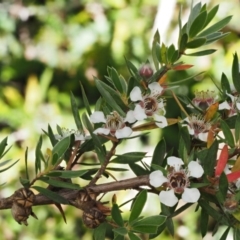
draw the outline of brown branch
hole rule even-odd
[[[85,188],[85,190],[80,190],[80,191],[84,191],[91,192],[99,194],[100,193],[106,193],[112,191],[122,190],[133,189],[142,186],[149,186],[149,175],[145,175],[137,177],[128,179],[115,182],[108,183],[91,186]],[[62,189],[56,192],[70,202],[76,199],[79,194],[78,190],[66,189]],[[41,194],[37,194],[33,206],[43,205],[54,204],[54,201]],[[12,207],[13,199],[13,194],[12,196],[5,198],[0,199],[0,209],[8,209]],[[68,204],[71,205],[70,203]]]
[[[119,143],[120,142],[113,142],[112,141],[113,145],[111,149],[106,156],[104,163],[102,164],[100,169],[99,169],[97,173],[94,177],[89,184],[89,186],[93,186],[98,180],[101,177],[105,170],[112,156],[114,155],[115,151],[116,148]]]

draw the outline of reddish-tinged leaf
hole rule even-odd
[[[207,142],[207,148],[210,148],[213,143],[215,139],[214,136],[214,132],[213,128],[211,128],[208,133]]]
[[[181,70],[185,70],[190,68],[194,66],[195,65],[185,64],[181,64],[183,65],[174,66],[173,69],[178,71]]]
[[[226,175],[229,182],[232,182],[238,179],[239,177],[240,179],[240,171],[235,171],[237,172],[233,172],[231,173]]]
[[[166,82],[167,75],[165,73],[158,81],[159,84],[162,85]]]
[[[218,111],[219,103],[217,102],[213,104],[207,109],[207,110],[204,117],[206,121],[208,121],[212,119],[217,111]]]
[[[226,145],[225,144],[222,150],[219,158],[217,164],[215,172],[215,176],[220,176],[222,173],[226,165],[228,158],[228,146]]]

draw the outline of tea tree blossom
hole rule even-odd
[[[196,188],[190,188],[190,177],[199,178],[203,175],[203,169],[201,165],[196,161],[192,161],[188,164],[188,168],[184,170],[181,166],[185,163],[183,163],[182,159],[175,157],[168,157],[167,162],[170,167],[167,177],[166,178],[160,170],[152,172],[149,177],[151,185],[156,188],[161,186],[166,188],[166,190],[162,190],[159,195],[160,202],[170,207],[174,206],[178,201],[178,197],[175,195],[181,195],[182,200],[186,202],[191,203],[197,202],[200,197],[200,191]]]
[[[194,136],[194,138],[199,139],[202,141],[207,141],[207,139],[208,133],[211,128],[212,125],[211,122],[205,120],[203,116],[200,114],[193,114],[191,115],[184,120],[188,123],[186,125],[188,129],[189,133],[189,134]],[[182,125],[185,126],[185,124]]]
[[[226,95],[230,97],[231,101],[232,102],[224,101],[223,103],[219,104],[219,110],[221,110],[225,109],[229,111],[228,114],[229,118],[230,117],[237,114],[237,112],[240,112],[240,96],[238,95],[234,96],[230,94],[226,93]]]
[[[131,118],[131,114],[127,114],[126,118],[125,119],[122,117],[115,111],[106,117],[105,117],[103,112],[99,111],[95,111],[90,117],[91,122],[96,123],[104,123],[102,127],[98,128],[94,131],[95,134],[99,134],[110,135],[114,136],[119,139],[121,138],[125,138],[130,136],[132,132],[132,130],[130,127],[126,126],[125,122],[133,123],[132,122],[136,120]]]
[[[161,128],[163,128],[168,125],[167,120],[164,116],[166,112],[164,106],[164,102],[163,98],[160,97],[163,92],[164,88],[159,85],[159,84],[155,82],[148,85],[148,86],[150,93],[148,93],[144,95],[142,95],[141,89],[138,87],[134,87],[131,92],[130,94],[130,98],[133,102],[137,102],[134,109],[132,113],[136,120],[143,120],[148,118],[149,117],[153,117],[156,122],[156,125]]]
[[[195,94],[195,98],[193,98],[192,102],[194,106],[201,108],[199,109],[205,110],[210,106],[215,103],[217,98],[216,97],[214,94],[214,91],[210,91],[208,90],[206,91],[196,91]],[[189,107],[192,107],[192,105],[189,105]]]

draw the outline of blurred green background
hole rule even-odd
[[[125,63],[125,57],[140,67],[148,58],[151,62],[150,55],[151,51],[150,46],[153,33],[158,27],[162,38],[166,44],[177,43],[177,20],[180,4],[183,6],[183,20],[188,16],[191,1],[127,0],[103,0],[99,1],[61,0],[6,0],[0,2],[0,140],[9,135],[9,144],[13,146],[6,158],[20,159],[19,163],[7,172],[0,174],[0,183],[7,182],[0,190],[0,197],[7,197],[20,187],[19,177],[24,175],[24,154],[27,146],[30,166],[34,164],[34,148],[43,129],[46,130],[49,123],[55,129],[56,124],[70,129],[75,128],[74,120],[71,116],[71,110],[69,92],[73,92],[77,99],[80,109],[84,108],[82,100],[79,82],[83,84],[90,103],[94,105],[99,96],[94,85],[93,76],[103,80],[107,72],[107,66],[112,66],[128,80],[129,75]],[[232,14],[233,19],[223,32],[230,31],[230,35],[213,45],[219,50],[211,56],[196,58],[184,58],[185,62],[195,66],[187,72],[170,73],[167,81],[176,81],[205,70],[204,77],[189,81],[187,85],[179,87],[175,92],[193,96],[193,91],[206,89],[217,90],[210,80],[210,76],[218,83],[223,70],[229,77],[231,70],[232,54],[239,49],[240,41],[239,18],[240,5],[238,0],[213,0],[200,2],[208,3],[209,8],[220,3],[220,8],[215,21]],[[0,238],[6,240],[30,240],[41,239],[65,240],[76,239],[92,239],[91,232],[82,225],[81,212],[69,207],[65,208],[68,223],[65,224],[56,208],[51,206],[33,208],[39,220],[29,218],[29,227],[21,226],[13,220],[9,210],[2,210],[0,216]],[[175,239],[200,239],[197,225],[192,224],[200,216],[196,213],[192,214],[189,210],[185,215],[175,219],[176,229]],[[160,129],[139,143],[135,143],[136,149],[144,147],[151,152],[158,140],[160,133]],[[157,197],[149,195],[149,203],[144,212],[157,214],[160,210]],[[166,129],[163,133],[170,147],[176,146],[178,140],[167,137],[175,133],[177,127],[173,126]],[[167,116],[172,117],[180,115],[179,110],[171,99],[167,99]],[[43,149],[51,146],[50,142],[45,138]],[[162,235],[161,239],[172,239],[167,232]],[[206,236],[205,240],[216,238]],[[120,199],[124,193],[119,193]],[[109,239],[113,238],[110,232]],[[156,208],[152,207],[154,201]],[[127,151],[132,149],[122,148]],[[147,239],[146,235],[141,239]]]

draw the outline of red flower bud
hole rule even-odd
[[[139,69],[139,73],[142,77],[146,79],[150,78],[153,74],[153,70],[149,64],[145,64]]]

